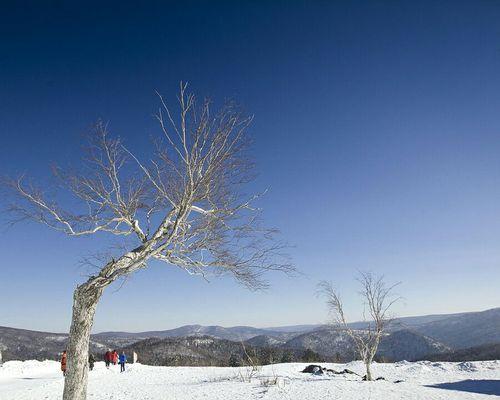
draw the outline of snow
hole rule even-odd
[[[344,400],[365,399],[379,400],[408,399],[436,400],[457,399],[492,399],[500,395],[500,361],[465,362],[461,363],[433,362],[402,362],[391,364],[373,364],[373,376],[384,376],[388,381],[363,382],[355,375],[316,376],[299,372],[308,364],[299,363],[281,364],[265,366],[248,382],[240,378],[247,376],[247,368],[189,367],[156,367],[137,364],[128,365],[126,372],[121,374],[118,366],[112,366],[108,371],[102,362],[97,362],[94,370],[89,373],[89,400],[126,399],[130,400],[163,399],[202,399],[209,400],[265,398],[270,400],[287,399],[340,399]],[[0,366],[0,400],[40,400],[45,399],[54,400],[62,398],[63,378],[57,361],[9,361]],[[362,375],[363,367],[359,361],[346,364],[322,364],[336,370],[350,369]],[[266,381],[273,380],[277,377],[277,384],[266,385]],[[393,383],[397,380],[404,380],[400,383]]]
[[[48,340],[54,340],[60,342],[65,341],[67,338],[67,336],[46,336],[45,339]]]

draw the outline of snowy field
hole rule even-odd
[[[374,364],[373,369],[374,376],[384,376],[388,381],[364,382],[354,375],[317,376],[300,373],[306,364],[281,364],[263,367],[250,382],[241,381],[241,377],[247,374],[246,368],[186,367],[155,367],[137,364],[128,366],[128,370],[120,375],[118,365],[107,370],[102,362],[97,363],[95,369],[90,374],[88,399],[96,400],[115,399],[146,400],[177,399],[181,400],[194,399],[316,399],[369,399],[373,400],[412,399],[432,400],[436,399],[491,399],[500,396],[500,361],[458,363],[430,362],[383,364]],[[7,400],[56,400],[62,397],[63,378],[59,369],[59,363],[52,361],[9,361],[0,366],[0,400]],[[329,368],[340,370],[347,368],[362,374],[363,368],[359,361],[347,364],[323,364]],[[266,386],[265,381],[277,377],[278,384]],[[397,380],[404,380],[400,383],[393,383]]]

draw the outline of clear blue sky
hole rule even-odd
[[[157,130],[151,115],[158,104],[154,89],[173,99],[180,80],[188,81],[195,92],[220,100],[227,97],[236,99],[256,118],[251,130],[256,142],[255,152],[260,176],[252,187],[271,190],[261,204],[269,225],[281,227],[283,238],[296,246],[291,253],[302,276],[292,279],[270,274],[272,289],[265,293],[250,293],[227,278],[207,284],[172,268],[156,264],[134,276],[120,291],[108,290],[98,308],[95,330],[140,330],[169,328],[188,323],[266,326],[326,321],[326,309],[313,293],[320,279],[334,280],[343,293],[352,319],[361,317],[353,277],[358,268],[386,274],[390,280],[403,282],[399,290],[406,300],[395,310],[401,315],[478,310],[500,306],[500,3],[496,1],[364,1],[301,2],[297,1],[137,3],[66,5],[57,1],[3,5],[0,14],[0,172],[13,175],[25,172],[41,180],[48,175],[51,161],[65,166],[78,156],[83,132],[99,117],[109,122],[110,129],[139,151],[146,151],[147,138]],[[0,325],[57,331],[68,330],[73,289],[82,279],[79,258],[108,243],[104,236],[93,240],[68,238],[34,224],[22,224],[0,233]]]

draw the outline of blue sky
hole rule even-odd
[[[151,115],[158,105],[155,89],[173,101],[180,80],[185,80],[197,94],[219,100],[234,98],[256,117],[251,129],[259,177],[251,186],[256,190],[271,189],[261,203],[269,225],[281,228],[283,238],[295,246],[290,253],[303,275],[293,278],[270,274],[271,289],[264,293],[250,293],[227,278],[207,283],[168,266],[155,264],[135,275],[121,290],[108,289],[97,310],[95,331],[165,329],[188,323],[263,326],[326,322],[326,308],[314,295],[316,283],[323,278],[336,282],[343,295],[352,320],[361,316],[354,275],[360,269],[388,275],[388,281],[402,281],[399,291],[405,298],[394,311],[402,315],[480,310],[500,305],[500,78],[500,3],[492,1],[465,1],[226,2],[140,3],[65,5],[59,2],[2,6],[0,22],[0,171],[11,176],[24,173],[44,181],[52,161],[65,166],[78,158],[83,135],[98,117],[109,122],[110,130],[139,152],[146,152],[149,136],[159,132]],[[69,327],[72,292],[83,273],[78,262],[85,255],[110,243],[105,236],[88,239],[68,238],[31,223],[0,230],[0,325],[65,332]]]

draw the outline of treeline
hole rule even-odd
[[[159,366],[227,366],[264,365],[277,363],[298,362],[315,362],[328,361],[322,356],[311,350],[294,349],[275,347],[257,347],[244,343],[207,337],[184,337],[182,338],[148,339],[133,344],[125,348],[125,352],[136,352],[140,363]]]
[[[150,365],[163,366],[206,366],[229,367],[238,367],[250,365],[265,365],[281,363],[300,362],[322,362],[326,361],[324,357],[309,349],[302,351],[282,350],[268,347],[264,348],[250,348],[246,347],[246,351],[235,351],[225,358],[220,357],[215,354],[205,356],[193,355],[184,355],[180,354],[164,356],[163,357],[159,354],[153,355],[146,353],[138,353],[139,362]]]
[[[477,361],[496,360],[500,359],[500,343],[492,343],[494,344],[489,344],[478,346],[432,355],[425,357],[425,359],[432,361],[447,361],[452,362],[473,361]]]

